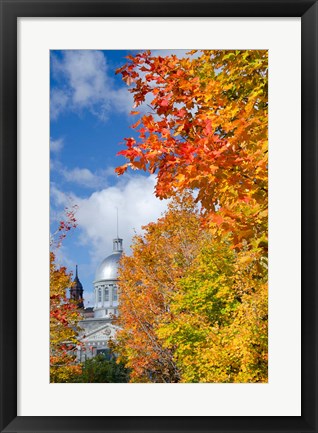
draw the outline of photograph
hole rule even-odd
[[[50,383],[268,383],[268,149],[268,49],[153,49],[147,48],[134,50],[50,49],[50,132],[47,138],[50,145],[50,289],[50,339],[49,343]]]
[[[119,433],[209,433],[317,433],[317,179],[318,0],[200,0],[123,0],[43,0],[39,2],[0,0],[1,34],[0,127],[0,229],[1,235],[0,282],[0,433]]]

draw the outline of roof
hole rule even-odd
[[[115,252],[103,260],[101,264],[99,266],[96,272],[95,278],[95,282],[99,281],[110,280],[117,280],[118,276],[118,271],[119,261],[122,254],[122,251],[117,251],[119,252]]]

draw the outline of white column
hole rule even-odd
[[[95,308],[97,308],[98,304],[98,288],[99,287],[95,286]]]
[[[113,284],[110,284],[109,287],[109,297],[110,307],[114,306],[113,305]]]
[[[105,297],[105,286],[103,286],[105,285],[101,286],[101,297],[102,307],[104,307]]]

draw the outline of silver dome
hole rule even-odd
[[[95,279],[96,283],[97,281],[106,280],[117,280],[118,276],[118,263],[120,259],[122,252],[123,251],[118,251],[120,252],[115,252],[103,260],[96,272]]]

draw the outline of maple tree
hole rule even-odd
[[[116,169],[120,175],[129,167],[157,173],[156,195],[161,198],[169,197],[186,188],[198,190],[197,200],[201,203],[206,222],[216,231],[231,232],[237,245],[244,239],[258,244],[266,242],[267,224],[267,174],[268,168],[267,145],[268,110],[267,93],[267,50],[205,50],[200,53],[193,51],[188,56],[181,59],[174,55],[164,57],[151,55],[150,51],[127,57],[129,62],[118,70],[128,85],[134,85],[130,90],[134,97],[136,109],[147,101],[151,112],[142,115],[137,111],[132,111],[140,117],[133,126],[138,133],[138,139],[126,138],[126,149],[118,153],[129,159],[127,163]]]
[[[156,333],[158,325],[169,317],[170,299],[176,287],[177,281],[182,277],[194,258],[200,242],[199,218],[197,213],[193,209],[193,199],[189,194],[182,198],[176,198],[170,203],[168,212],[155,223],[151,223],[144,227],[144,235],[136,236],[133,241],[131,257],[124,255],[120,260],[119,281],[119,290],[120,296],[119,315],[115,322],[121,329],[116,333],[116,340],[113,344],[113,350],[118,356],[118,360],[123,362],[130,371],[130,377],[132,382],[178,382],[180,378],[180,372],[175,363],[173,351],[169,348],[164,348]]]
[[[78,322],[81,318],[77,303],[67,298],[67,289],[72,286],[71,275],[64,266],[59,266],[56,262],[56,254],[52,251],[50,251],[50,382],[72,382],[75,376],[81,374],[81,366],[75,363],[76,357],[77,336],[79,331]],[[51,250],[55,250],[61,247],[62,242],[65,237],[67,232],[76,225],[74,210],[68,211],[67,212],[65,221],[61,221],[55,235],[51,239]]]
[[[170,310],[172,319],[163,321],[157,328],[157,336],[165,342],[163,347],[174,348],[174,358],[181,373],[179,378],[183,382],[267,382],[267,263],[263,263],[263,272],[258,269],[259,265],[257,257],[246,260],[246,256],[231,249],[228,240],[224,239],[221,243],[208,241],[202,248],[183,278],[178,283],[178,287],[171,299]]]
[[[222,382],[263,382],[267,380],[267,324],[268,164],[268,72],[267,50],[204,50],[190,52],[187,57],[167,56],[152,56],[149,51],[128,57],[128,62],[117,71],[129,86],[134,97],[136,110],[130,114],[138,117],[134,125],[138,138],[126,138],[126,148],[118,153],[129,161],[116,169],[118,174],[124,173],[129,167],[157,174],[155,191],[158,198],[179,197],[185,190],[195,191],[196,202],[200,203],[200,215],[194,211],[197,227],[191,231],[199,236],[192,238],[195,253],[182,269],[175,268],[169,253],[180,247],[181,239],[176,238],[174,244],[165,233],[166,227],[163,219],[160,224],[147,226],[146,239],[136,239],[132,258],[124,258],[121,271],[123,290],[121,305],[123,330],[119,333],[123,356],[132,370],[132,380],[153,381],[153,371],[165,372],[165,381]],[[173,367],[173,371],[157,364],[163,363],[164,355]],[[166,242],[161,250],[155,247],[162,235]],[[160,291],[159,277],[169,273]],[[146,332],[159,349],[147,342]],[[145,278],[144,272],[153,276],[152,282]],[[178,218],[169,221],[178,227]],[[160,292],[164,303],[157,303]],[[143,114],[147,103],[150,112]],[[165,250],[168,258],[163,261]],[[134,313],[127,311],[133,306]]]
[[[130,370],[130,380],[134,382],[267,382],[267,260],[259,261],[258,254],[247,249],[236,250],[231,243],[231,237],[227,236],[220,240],[214,237],[210,231],[201,227],[199,213],[191,196],[176,196],[170,204],[168,212],[156,222],[144,227],[145,234],[134,238],[131,256],[122,256],[119,277],[120,302],[119,315],[115,322],[121,328],[117,333],[113,348],[119,358]]]

